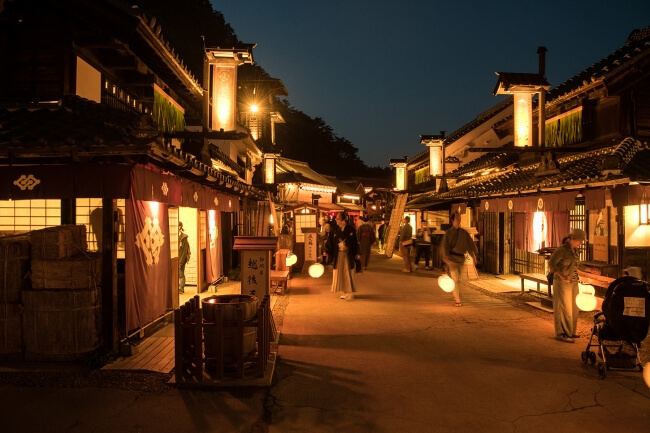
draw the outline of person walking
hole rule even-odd
[[[281,230],[281,234],[285,234],[290,235],[288,234],[293,234],[293,219],[289,217],[290,218],[287,218]]]
[[[578,287],[579,277],[578,273],[579,259],[578,247],[586,240],[586,233],[580,229],[573,229],[562,246],[558,247],[551,256],[549,260],[549,271],[553,273],[553,301],[554,323],[556,338],[560,341],[571,343],[578,337],[576,334],[579,311],[576,300],[579,291]]]
[[[385,240],[386,228],[386,224],[384,219],[381,219],[381,223],[379,227],[378,228],[378,251],[380,254],[385,252]]]
[[[357,230],[357,235],[360,246],[361,262],[364,270],[367,269],[368,264],[372,245],[373,245],[376,239],[374,226],[370,223],[368,217],[363,217],[363,222]]]
[[[184,232],[183,223],[179,221],[179,247],[178,251],[179,263],[179,293],[184,295],[184,289],[186,280],[185,273],[185,269],[186,265],[190,258],[191,254],[190,248],[188,240],[188,235]]]
[[[431,242],[431,232],[426,221],[422,221],[421,226],[417,231],[416,238],[417,245],[416,248],[415,264],[415,268],[417,271],[420,258],[424,255],[425,265],[425,269],[427,272],[430,268],[429,267],[431,252],[432,243]]]
[[[356,292],[355,276],[356,264],[360,258],[359,249],[359,245],[354,226],[348,223],[345,213],[340,213],[336,215],[336,226],[331,232],[326,244],[326,255],[329,256],[333,266],[333,273],[331,291],[335,293],[341,293],[340,298],[350,300],[354,298],[354,292]]]
[[[402,272],[408,273],[412,272],[412,268],[410,259],[410,255],[412,243],[412,227],[410,224],[410,218],[407,214],[402,221],[402,225],[400,229],[398,237],[399,245],[399,251],[404,261],[404,268]]]
[[[319,244],[319,252],[322,258],[322,264],[325,265],[329,264],[327,255],[325,253],[325,246],[330,233],[330,225],[327,217],[324,216],[319,219],[320,231],[318,236]]]
[[[461,215],[455,212],[450,215],[452,227],[447,230],[444,235],[441,244],[441,254],[443,262],[448,266],[450,276],[454,282],[453,296],[456,308],[461,306],[460,295],[460,289],[465,285],[468,278],[468,274],[465,265],[465,253],[469,253],[475,264],[477,261],[476,257],[478,250],[471,236],[467,231],[460,227],[461,223]]]

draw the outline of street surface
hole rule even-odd
[[[127,433],[238,432],[337,432],[427,432],[509,432],[598,433],[650,431],[650,392],[639,371],[609,372],[607,379],[601,380],[594,365],[584,365],[579,358],[588,341],[584,335],[573,345],[555,341],[551,313],[536,313],[471,288],[461,293],[462,307],[455,307],[450,295],[437,288],[437,272],[419,270],[409,274],[402,273],[403,261],[395,255],[392,259],[373,254],[368,270],[356,275],[359,289],[354,300],[341,300],[337,294],[330,293],[331,268],[317,281],[305,273],[294,274],[288,294],[276,300],[275,312],[281,336],[272,388],[181,390],[169,387],[155,392],[106,386],[102,387],[13,386],[0,381],[0,416],[3,432]]]

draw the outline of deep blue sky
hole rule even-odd
[[[333,128],[336,135],[348,139],[359,151],[359,157],[369,166],[387,166],[390,158],[412,157],[426,148],[418,143],[420,134],[451,133],[503,99],[492,95],[497,79],[495,72],[538,72],[537,47],[547,47],[546,68],[549,83],[554,87],[621,47],[632,30],[650,26],[650,0],[543,1],[417,0],[211,0],[215,10],[221,11],[242,42],[257,44],[253,59],[272,76],[283,81],[289,93],[288,101],[297,109],[312,117],[320,117]]]

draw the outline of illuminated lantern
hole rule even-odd
[[[310,265],[308,270],[309,274],[312,278],[318,278],[322,276],[325,270],[323,265],[319,263],[315,263],[311,265]]]
[[[595,296],[595,290],[593,286],[587,285],[579,284],[579,292],[576,298],[576,303],[579,309],[583,311],[592,311],[596,309],[597,305],[597,300]]]
[[[446,292],[449,293],[453,291],[455,287],[455,284],[453,280],[449,275],[445,274],[442,274],[438,279],[438,283],[441,289]]]
[[[297,259],[298,260],[296,255],[290,252],[290,253],[287,254],[286,259],[286,266],[292,266],[297,263]]]
[[[646,384],[650,389],[650,362],[648,362],[647,364],[646,362],[643,372],[643,377]]]

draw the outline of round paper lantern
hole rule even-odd
[[[454,291],[455,285],[455,284],[453,280],[449,275],[445,274],[442,274],[438,279],[438,283],[441,289],[444,291],[449,293]]]
[[[312,278],[318,278],[322,276],[324,272],[325,269],[323,265],[319,263],[315,263],[311,265],[310,265],[308,270],[309,274]]]
[[[650,362],[647,362],[644,367],[643,373],[643,377],[646,384],[650,389]]]
[[[286,266],[292,266],[297,263],[297,257],[296,255],[292,253],[288,253],[286,257]]]
[[[592,311],[596,309],[597,305],[597,300],[595,296],[595,290],[593,286],[587,285],[579,284],[579,293],[576,297],[576,303],[579,309],[583,311]]]

